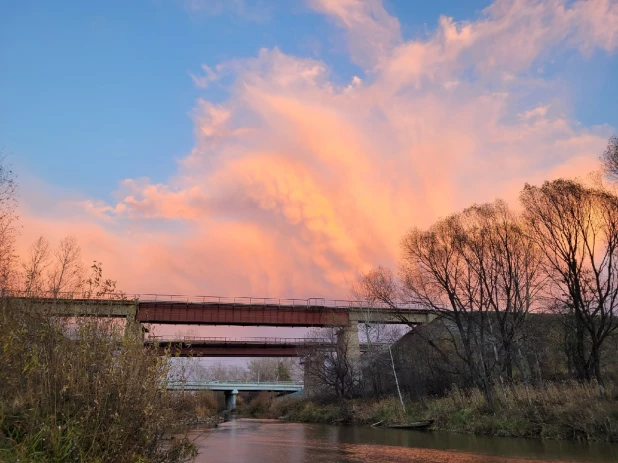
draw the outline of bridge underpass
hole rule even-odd
[[[292,393],[302,391],[304,386],[301,384],[290,381],[263,382],[255,381],[221,381],[212,380],[208,381],[182,381],[170,382],[166,385],[168,390],[183,391],[201,391],[205,390],[218,391],[223,391],[225,395],[225,407],[228,411],[233,410],[236,406],[236,398],[239,392],[246,392],[265,391],[283,393]]]
[[[436,316],[429,310],[406,302],[394,306],[363,301],[331,300],[313,298],[307,299],[235,298],[206,296],[194,297],[171,295],[124,295],[123,299],[109,298],[81,299],[69,294],[59,294],[52,297],[35,297],[16,294],[11,300],[23,305],[25,310],[32,310],[53,316],[76,317],[84,316],[122,318],[126,319],[125,333],[144,336],[143,324],[163,325],[212,326],[218,325],[239,326],[311,327],[334,327],[339,329],[336,343],[345,346],[352,363],[360,361],[361,347],[358,334],[358,323],[417,325],[428,323]],[[189,347],[203,356],[244,356],[251,351],[257,357],[260,351],[266,356],[296,356],[300,346],[283,343],[269,345],[253,346],[230,343],[218,346],[205,343],[199,345],[194,343]],[[182,353],[185,346],[178,343]]]

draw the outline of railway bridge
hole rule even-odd
[[[177,350],[180,355],[223,356],[300,356],[316,347],[331,348],[336,344],[344,345],[351,361],[359,361],[362,350],[368,348],[359,342],[358,325],[363,323],[416,325],[430,323],[435,316],[430,310],[417,305],[406,303],[391,305],[364,301],[330,300],[320,298],[296,299],[203,296],[193,297],[174,295],[140,294],[92,298],[81,298],[73,294],[61,293],[53,294],[33,294],[16,293],[10,298],[12,302],[22,305],[24,309],[56,316],[71,317],[108,317],[126,319],[125,334],[144,336],[144,325],[154,324],[306,327],[337,327],[338,332],[336,341],[330,341],[271,338],[268,342],[264,338],[244,339],[160,339],[158,346],[166,344]],[[146,343],[157,341],[146,339]]]

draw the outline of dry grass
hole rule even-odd
[[[404,412],[398,399],[394,398],[387,398],[379,400],[353,399],[321,404],[304,399],[290,398],[282,398],[273,401],[266,416],[275,418],[283,416],[292,421],[327,423],[331,424],[345,424],[368,425],[380,422],[384,425],[396,424],[411,421],[418,419],[419,407],[408,403],[407,413]]]
[[[477,388],[466,391],[454,389],[447,396],[428,402],[426,415],[436,420],[435,428],[459,432],[520,437],[532,437],[597,441],[618,441],[618,406],[613,385],[608,385],[605,397],[601,397],[597,383],[562,382],[564,383],[546,383],[534,387],[519,384],[503,388],[498,386],[494,387],[495,405],[493,409],[489,408],[483,394]]]
[[[82,461],[119,463],[130,462],[170,463],[180,461],[194,453],[195,449],[190,443],[177,439],[173,445],[166,441],[166,433],[174,417],[169,394],[164,388],[168,372],[168,361],[153,350],[146,349],[139,338],[125,336],[116,322],[91,319],[73,321],[17,311],[5,300],[0,300],[0,443],[0,461],[39,462],[45,461],[58,462]]]
[[[454,389],[444,397],[421,402],[406,403],[406,414],[396,398],[387,398],[379,400],[365,400],[361,399],[320,404],[304,399],[285,398],[274,400],[265,416],[273,418],[283,416],[292,421],[366,425],[379,422],[383,425],[400,424],[428,419],[435,419],[434,429],[457,432],[515,437],[525,437],[618,442],[618,397],[614,385],[607,385],[605,398],[600,396],[598,385],[573,382],[545,383],[535,387],[519,384],[504,388],[495,386],[495,403],[493,410],[489,407],[482,392],[478,389],[464,390]]]

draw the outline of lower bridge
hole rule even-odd
[[[224,381],[210,380],[208,381],[175,381],[167,383],[167,389],[177,391],[201,391],[205,390],[218,391],[223,391],[225,394],[225,400],[226,410],[231,410],[235,408],[236,404],[236,397],[238,393],[243,392],[268,391],[283,393],[290,393],[302,391],[305,385],[289,381],[264,382],[254,381]]]
[[[335,350],[338,341],[326,338],[292,338],[258,337],[235,338],[229,337],[168,337],[150,336],[145,340],[145,344],[156,348],[162,352],[169,351],[170,355],[185,357],[302,357],[321,350]],[[359,352],[366,352],[372,349],[382,349],[386,343],[359,343]]]

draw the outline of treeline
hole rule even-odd
[[[503,201],[473,206],[440,220],[426,229],[413,228],[403,237],[401,264],[397,275],[387,268],[379,268],[362,276],[356,289],[365,299],[393,305],[404,300],[431,310],[436,319],[430,326],[414,330],[407,342],[410,356],[432,377],[478,387],[491,408],[495,400],[495,384],[504,385],[515,382],[540,383],[544,378],[541,356],[563,360],[564,370],[552,376],[597,383],[603,395],[606,381],[614,380],[614,371],[607,361],[618,353],[613,336],[618,325],[618,198],[614,184],[606,185],[599,175],[587,182],[561,179],[545,183],[541,186],[526,185],[520,194],[519,208],[515,212]],[[613,136],[603,157],[609,178],[617,178],[618,140]],[[398,350],[399,360],[405,362],[406,351]],[[431,362],[418,361],[421,351]]]
[[[339,343],[335,351],[304,361],[316,372],[313,376],[319,390],[327,396],[340,398],[373,397],[402,394],[402,399],[418,399],[447,394],[454,386],[479,389],[490,411],[510,404],[507,398],[517,384],[542,390],[552,381],[573,381],[595,385],[600,397],[606,397],[618,374],[615,358],[618,353],[618,197],[614,181],[618,181],[618,138],[612,137],[602,158],[605,176],[592,174],[588,180],[559,179],[537,186],[525,184],[515,210],[501,200],[474,206],[439,220],[428,228],[413,228],[402,238],[399,270],[379,268],[362,275],[352,291],[358,299],[393,307],[402,302],[415,304],[430,311],[435,321],[426,326],[414,328],[389,349],[376,346],[358,360],[351,358],[349,346]]]
[[[245,364],[226,364],[221,362],[205,363],[198,358],[175,359],[173,370],[175,375],[190,381],[227,380],[272,382],[277,381],[297,381],[302,383],[302,368],[297,358],[252,358]]]

